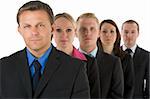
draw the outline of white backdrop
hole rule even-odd
[[[139,23],[140,27],[140,35],[137,41],[137,44],[143,48],[149,51],[150,51],[150,43],[149,45],[150,39],[150,0],[40,0],[47,3],[53,8],[54,14],[65,12],[69,13],[73,16],[75,20],[81,14],[86,12],[90,12],[94,13],[98,17],[100,21],[104,19],[113,19],[117,24],[119,28],[121,28],[121,24],[125,21],[129,19],[133,19],[137,21]],[[25,46],[23,39],[17,31],[17,28],[16,15],[19,8],[21,6],[29,0],[2,0],[0,4],[0,28],[1,32],[0,33],[0,58],[6,56],[7,56],[15,52],[24,48]],[[73,44],[78,48],[79,45],[77,37]]]

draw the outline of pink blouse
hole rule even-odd
[[[85,60],[86,62],[87,59],[84,54],[80,52],[74,47],[73,48],[72,57],[74,57],[81,60]]]

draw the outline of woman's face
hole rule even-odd
[[[75,35],[75,27],[74,27],[72,22],[67,19],[62,17],[61,17],[57,19],[56,19],[53,26],[54,30],[53,33],[54,39],[56,43],[57,47],[61,48],[65,48],[73,45],[72,44],[72,43],[74,39]]]
[[[100,33],[100,39],[102,43],[102,45],[106,46],[110,46],[114,45],[115,41],[116,41],[117,35],[115,26],[111,25],[113,24],[108,23],[104,23],[101,28]]]

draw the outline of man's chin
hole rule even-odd
[[[35,48],[34,48],[32,49],[34,52],[38,52],[40,50]]]
[[[39,51],[41,49],[38,47],[32,47],[31,49],[35,51]]]

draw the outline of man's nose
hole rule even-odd
[[[127,37],[130,37],[131,35],[131,33],[127,33]]]
[[[85,35],[89,35],[90,33],[90,31],[88,29],[86,32],[85,30]]]
[[[39,34],[38,29],[36,27],[32,27],[31,32],[33,32],[31,33],[35,35]]]

